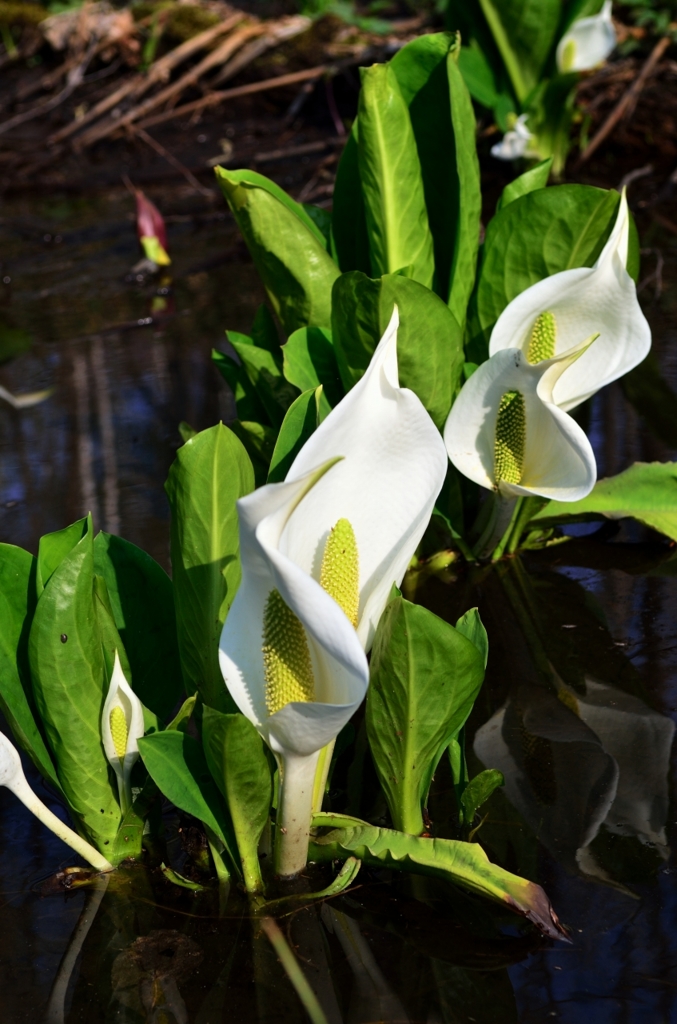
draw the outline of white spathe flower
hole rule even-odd
[[[650,349],[651,331],[637,300],[636,286],[626,269],[629,231],[629,213],[626,197],[623,191],[614,228],[593,268],[576,268],[556,273],[532,285],[510,302],[500,315],[492,331],[489,348],[490,356],[507,349],[520,349],[531,362],[564,353],[584,338],[599,332],[599,338],[557,381],[553,393],[554,403],[568,412],[607,384],[620,377],[644,360]]]
[[[602,9],[597,15],[581,18],[574,22],[562,37],[557,47],[556,56],[558,70],[562,73],[579,72],[592,69],[606,61],[616,45],[616,33],[612,19],[612,0],[605,0]]]
[[[26,778],[18,751],[4,734],[0,732],[0,786],[5,786],[48,828],[92,865],[97,871],[110,871],[113,867],[108,860],[57,817],[36,795],[31,788]]]
[[[582,343],[563,355],[533,365],[518,348],[499,351],[480,366],[466,382],[454,404],[445,425],[444,438],[450,460],[461,473],[485,488],[496,489],[505,498],[535,495],[566,501],[580,500],[590,492],[596,481],[596,463],[589,440],[579,425],[553,403],[553,389],[560,377],[590,346],[593,339]]]
[[[131,785],[131,775],[132,769],[139,756],[138,740],[144,736],[144,721],[142,704],[127,682],[116,649],[114,666],[107,697],[103,708],[101,728],[102,741],[106,755],[117,776],[122,814],[124,815],[132,804]]]
[[[394,582],[399,584],[425,530],[447,469],[443,441],[417,396],[398,385],[397,352],[397,309],[363,377],[321,424],[296,457],[284,483],[265,486],[238,502],[242,581],[221,634],[220,663],[226,685],[241,711],[251,720],[281,762],[283,779],[280,825],[288,852],[296,842],[296,851],[277,862],[281,874],[292,874],[305,865],[313,779],[319,750],[332,741],[365,697],[369,677],[366,654]]]
[[[512,128],[505,133],[502,140],[491,148],[491,155],[498,159],[508,161],[517,159],[528,155],[530,151],[530,142],[534,137],[525,124],[529,114],[522,114],[516,120]]]

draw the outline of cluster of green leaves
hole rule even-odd
[[[529,113],[529,129],[535,137],[535,145],[541,160],[552,156],[555,176],[562,172],[570,144],[570,131],[575,108],[575,89],[580,75],[558,73],[555,56],[558,42],[575,20],[599,13],[604,0],[500,0],[447,0],[445,15],[449,29],[460,31],[464,43],[458,63],[472,96],[480,105],[491,110],[500,129],[506,132],[517,114]]]
[[[257,484],[283,479],[298,449],[328,412],[361,377],[396,304],[399,310],[398,358],[401,383],[413,389],[441,430],[463,380],[488,356],[489,337],[500,314],[514,297],[543,278],[572,268],[594,266],[618,214],[619,193],[579,184],[547,186],[552,161],[543,161],[507,185],[479,246],[481,199],[472,104],[461,70],[464,58],[457,37],[444,33],[423,36],[404,47],[389,63],[364,70],[358,116],[339,164],[332,212],[297,203],[278,186],[255,171],[217,169],[218,179],[250,250],[284,335],[283,344],[268,308],[260,307],[250,336],[228,332],[229,353],[214,352],[214,360],[235,393],[238,420],[232,425],[252,459]],[[450,534],[446,541],[468,552],[478,495],[451,467],[436,512]],[[598,500],[601,483],[581,507],[543,511],[548,527],[528,525],[543,503],[525,503],[511,551],[526,531],[530,544],[550,542],[554,525],[574,515],[593,517],[610,513]],[[550,2],[549,49],[572,19],[593,9]],[[537,77],[537,53],[544,67],[549,50],[542,41],[529,59],[520,53],[523,71]],[[635,280],[639,269],[639,242],[632,222],[627,270]],[[668,471],[658,468],[655,479],[664,503],[673,500]],[[633,515],[643,499],[623,489],[623,505],[614,515]],[[526,20],[538,36],[547,20],[539,4]],[[641,381],[637,382],[638,400],[654,408]],[[675,538],[675,528],[663,517],[663,531]]]

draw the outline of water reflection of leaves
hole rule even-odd
[[[137,1012],[144,1019],[150,1022],[165,1022],[175,1024],[188,1024],[188,1011],[179,990],[179,982],[189,977],[202,961],[203,953],[195,941],[173,929],[155,929],[145,936],[136,938],[133,943],[116,957],[112,967],[112,979],[113,997],[120,1005]]]

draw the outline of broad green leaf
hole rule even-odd
[[[319,408],[322,395],[322,386],[302,393],[290,407],[280,430],[271,460],[267,482],[271,483],[283,481],[296,456],[308,439],[319,425]]]
[[[486,769],[473,778],[465,788],[461,800],[464,822],[469,825],[472,823],[478,808],[482,806],[495,790],[504,785],[504,775],[496,769]]]
[[[44,778],[60,791],[60,786],[52,759],[46,746],[33,710],[27,652],[28,635],[35,608],[35,581],[36,559],[27,551],[9,544],[0,544],[0,708],[10,727],[17,743],[29,756]]]
[[[550,938],[562,938],[566,936],[542,888],[491,863],[479,844],[443,839],[423,838],[366,825],[361,827],[338,829],[310,843],[309,860],[316,861],[344,860],[354,855],[370,866],[433,876],[449,881],[494,901],[526,917],[542,932]]]
[[[495,107],[499,99],[499,95],[495,77],[491,65],[478,45],[462,46],[459,54],[458,65],[471,96],[488,109]]]
[[[254,386],[248,376],[244,367],[228,354],[213,349],[211,354],[213,362],[231,389],[235,399],[238,417],[242,420],[269,425],[269,419]],[[229,340],[233,337],[237,340],[247,339],[251,344],[251,339],[234,332],[225,332]]]
[[[280,341],[276,325],[269,309],[265,304],[261,304],[257,309],[251,331],[251,339],[254,346],[261,349],[265,349],[273,355],[279,366],[281,364]]]
[[[469,360],[479,363],[487,358],[489,338],[498,317],[510,301],[531,285],[555,273],[576,267],[592,266],[601,252],[615,222],[620,197],[618,193],[583,185],[561,185],[533,191],[512,202],[494,216],[488,225],[469,326],[470,342],[467,352]]]
[[[332,239],[337,253],[338,263],[342,272],[346,272],[356,270],[372,274],[365,207],[360,178],[358,159],[358,130],[355,122],[338,164],[332,206]]]
[[[191,717],[195,708],[198,698],[198,694],[194,694],[190,697],[186,698],[178,712],[171,721],[167,724],[166,729],[171,730],[186,731]]]
[[[677,541],[677,462],[665,463],[636,463],[617,476],[599,480],[589,495],[577,502],[564,502],[552,501],[532,519],[533,523],[546,522],[550,524],[600,516],[612,519],[631,517]]]
[[[552,164],[552,156],[532,167],[505,186],[497,205],[497,211],[504,209],[512,202],[524,195],[539,189],[546,188]]]
[[[472,642],[479,652],[482,658],[484,667],[486,670],[489,649],[488,636],[479,614],[478,608],[474,607],[466,612],[457,621],[455,625],[456,629]]]
[[[359,102],[358,164],[364,198],[371,259],[372,272],[378,276],[406,269],[407,275],[427,287],[432,287],[434,271],[434,253],[424,195],[421,167],[408,109],[393,69],[388,65],[376,65],[361,70],[362,86]]]
[[[323,385],[321,404],[321,419],[340,401],[344,393],[330,331],[325,328],[300,328],[292,334],[282,348],[283,358],[283,371],[287,380],[302,392]]]
[[[465,326],[468,302],[474,286],[479,242],[481,206],[480,173],[475,141],[476,125],[471,99],[458,65],[458,48],[449,53],[446,64],[448,75],[455,149],[454,171],[457,182],[457,201],[455,211],[453,238],[453,258],[450,275],[448,305],[461,327]]]
[[[140,755],[149,774],[164,796],[178,808],[208,825],[224,844],[234,867],[238,870],[238,860],[233,847],[231,829],[219,791],[211,775],[201,746],[194,738],[182,731],[171,730],[144,737],[139,742]]]
[[[198,434],[179,449],[169,472],[166,488],[172,515],[171,528],[171,554],[179,649],[185,688],[189,695],[197,690],[206,704],[228,712],[233,708],[220,672],[218,661],[218,645],[221,629],[240,582],[239,536],[236,501],[254,488],[254,476],[250,460],[234,433],[221,423]]]
[[[172,582],[158,563],[138,547],[118,537],[100,532],[94,540],[94,570],[105,579],[114,619],[128,658],[133,678],[133,690],[146,706],[165,722],[184,692],[180,665]]]
[[[331,232],[332,220],[332,214],[329,210],[310,204],[301,204],[304,211],[319,231],[325,243],[327,250],[330,251]]]
[[[202,726],[202,734],[206,760],[211,773],[227,803],[235,832],[246,887],[248,892],[262,892],[263,888],[258,852],[258,844],[269,817],[272,798],[272,783],[270,767],[263,746],[263,741],[250,721],[242,714],[225,714],[205,707]]]
[[[506,68],[519,101],[523,102],[531,90],[538,84],[555,41],[560,18],[561,0],[479,0],[483,12]]]
[[[88,517],[79,520],[62,530],[44,535],[40,538],[36,568],[36,597],[40,596],[52,574],[61,563],[65,557],[82,538],[86,534],[88,527]]]
[[[279,428],[289,407],[297,396],[296,389],[283,377],[281,355],[277,359],[266,349],[234,340],[232,333],[228,337],[241,361],[242,366],[257,395],[273,427]]]
[[[104,853],[118,831],[120,810],[112,783],[112,774],[101,743],[101,716],[107,688],[102,640],[95,588],[93,533],[90,516],[85,534],[55,569],[38,601],[30,632],[29,655],[34,696],[56,764],[58,777],[78,830]]]
[[[217,167],[217,178],[249,248],[274,310],[287,334],[303,326],[329,326],[331,313],[331,286],[340,271],[327,252],[322,234],[300,205],[295,203],[270,181],[251,171],[230,172]]]
[[[398,306],[400,323],[397,344],[399,379],[402,386],[410,388],[417,394],[438,427],[442,429],[454,398],[460,386],[463,361],[461,329],[447,305],[431,291],[401,275],[388,275],[373,281],[357,271],[340,277],[333,290],[333,340],[339,367],[346,391],[353,386],[362,376],[380,339],[388,326],[394,306]]]
[[[441,755],[466,721],[483,680],[484,669],[482,653],[462,633],[421,606],[396,597],[387,607],[378,626],[372,652],[366,710],[367,733],[373,758],[395,827],[417,836],[423,831],[422,804],[427,795],[431,779]]]

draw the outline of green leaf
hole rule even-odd
[[[509,302],[527,288],[546,277],[558,272],[576,267],[592,267],[601,252],[615,222],[620,197],[618,193],[583,185],[561,185],[533,191],[512,202],[493,217],[487,228],[481,264],[469,327],[470,342],[467,352],[468,360],[479,363],[487,359],[489,338],[498,317]]]
[[[9,544],[0,544],[0,708],[6,719],[17,743],[29,756],[44,778],[61,791],[54,764],[46,746],[33,710],[27,654],[27,639],[35,608],[35,581],[36,559],[27,551]]]
[[[360,177],[358,159],[358,129],[356,120],[342,154],[338,166],[333,197],[332,220],[332,237],[341,271],[346,272],[355,270],[371,274],[371,265],[365,206]]]
[[[367,731],[373,758],[395,827],[416,836],[423,831],[422,802],[426,798],[432,776],[443,752],[465,723],[483,680],[484,669],[482,656],[474,644],[453,627],[423,607],[398,598],[388,605],[379,623],[372,651],[366,710]]]
[[[218,645],[221,629],[240,582],[239,534],[236,501],[254,488],[254,475],[250,460],[233,432],[221,423],[198,434],[180,448],[169,472],[166,488],[172,515],[171,530],[171,553],[179,648],[186,693],[191,694],[197,690],[206,704],[225,711],[232,711],[232,704],[220,672],[218,661]]]
[[[322,390],[321,386],[302,393],[291,406],[286,416],[279,433],[271,461],[268,476],[268,483],[283,481],[296,456],[308,439],[319,425],[319,412]]]
[[[460,386],[463,363],[462,332],[452,313],[443,301],[431,291],[401,275],[389,275],[374,281],[357,271],[341,276],[333,289],[333,340],[339,367],[346,391],[351,388],[362,376],[380,339],[388,326],[395,303],[398,307],[400,322],[397,345],[400,384],[416,393],[438,427],[442,429],[454,398]]]
[[[281,365],[280,341],[276,325],[269,309],[265,304],[261,304],[257,309],[251,331],[251,340],[253,345],[258,348],[267,350],[275,359],[278,365]]]
[[[289,407],[297,396],[296,389],[282,375],[279,348],[277,359],[269,350],[235,340],[234,332],[229,332],[229,339],[241,361],[242,366],[273,427],[279,428]]]
[[[40,596],[51,576],[66,556],[82,538],[86,534],[88,527],[88,518],[86,517],[59,531],[44,535],[40,538],[36,568],[36,597]]]
[[[488,109],[494,108],[498,102],[499,95],[495,77],[491,65],[478,45],[463,46],[460,51],[458,59],[458,65],[471,96]]]
[[[330,331],[325,328],[300,328],[292,334],[282,348],[283,358],[283,371],[287,380],[302,392],[316,388],[321,384],[324,388],[320,403],[322,419],[340,401],[344,393]]]
[[[34,696],[57,767],[58,778],[79,832],[103,852],[116,835],[120,819],[120,810],[112,783],[112,775],[101,741],[101,716],[107,688],[101,632],[95,586],[92,524],[89,516],[85,534],[55,569],[38,601],[30,632],[29,655]]]
[[[192,714],[195,708],[198,698],[198,694],[194,694],[190,697],[186,698],[178,712],[171,721],[167,724],[166,729],[171,730],[186,731]]]
[[[198,742],[185,732],[171,730],[144,737],[138,741],[140,755],[149,774],[164,796],[178,808],[206,824],[224,844],[234,867],[238,869],[238,859],[234,852],[230,827],[221,796],[209,770],[202,748]]]
[[[655,463],[636,463],[617,476],[599,480],[589,495],[585,498],[575,502],[564,502],[552,501],[532,519],[532,523],[544,522],[550,525],[599,516],[611,519],[633,518],[677,541],[677,462]]]
[[[212,360],[232,391],[235,399],[238,417],[244,421],[249,421],[269,425],[269,419],[260,398],[244,367],[229,355],[216,350],[211,351]],[[225,333],[228,339],[245,340],[251,343],[251,339],[244,335],[229,331]],[[190,439],[186,437],[184,441]]]
[[[406,269],[406,274],[427,287],[432,287],[434,270],[433,244],[429,226],[424,194],[421,167],[408,109],[393,69],[388,65],[377,65],[361,69],[362,85],[359,102],[359,170],[364,198],[371,259],[372,272],[378,276]]]
[[[495,790],[504,785],[504,775],[496,769],[488,769],[481,772],[471,780],[465,788],[461,800],[464,822],[469,825],[473,822],[477,809],[482,806]]]
[[[258,852],[258,844],[269,817],[272,798],[272,782],[270,769],[261,738],[251,722],[242,714],[223,714],[213,709],[204,708],[202,731],[206,760],[212,775],[227,803],[235,832],[245,884],[248,892],[263,892],[263,887]]]
[[[526,917],[544,934],[551,938],[566,938],[566,934],[560,924],[542,888],[491,863],[479,844],[442,839],[422,838],[372,826],[364,826],[351,829],[339,829],[310,842],[309,858],[314,861],[344,860],[354,855],[370,866],[433,876],[449,881],[500,904]]]
[[[484,14],[511,80],[515,92],[520,102],[524,101],[531,90],[538,84],[555,41],[560,18],[561,0],[479,0]]]
[[[452,50],[447,57],[447,63],[455,153],[453,167],[457,185],[457,197],[452,237],[453,243],[453,260],[451,265],[448,305],[461,327],[465,326],[468,302],[474,286],[479,240],[482,201],[480,183],[480,173],[475,141],[476,125],[471,99],[458,65],[458,50]]]
[[[163,721],[167,719],[184,692],[180,665],[172,582],[158,563],[138,547],[118,537],[100,532],[94,540],[94,570],[105,579],[114,619],[128,658],[132,674],[134,691],[143,703]]]
[[[532,167],[505,186],[497,205],[497,211],[504,209],[512,202],[524,195],[539,189],[546,188],[552,164],[552,156]]]
[[[478,609],[479,608],[475,607],[466,612],[458,620],[455,625],[456,629],[472,642],[479,652],[482,658],[484,667],[486,669],[488,658],[489,645],[487,632],[481,620]]]
[[[231,172],[217,167],[217,178],[248,246],[273,308],[287,334],[303,326],[329,326],[331,313],[331,286],[340,271],[327,252],[322,234],[300,204],[296,203],[272,182],[253,171]]]
[[[242,443],[252,463],[256,487],[262,486],[266,483],[269,468],[276,442],[278,432],[273,427],[256,422],[235,420],[229,423],[229,427]]]

